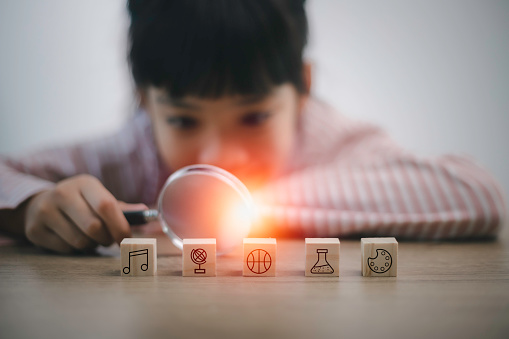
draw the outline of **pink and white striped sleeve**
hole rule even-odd
[[[322,104],[314,102],[310,104],[305,121],[307,127],[299,161],[293,171],[254,195],[261,206],[262,218],[274,228],[275,234],[287,234],[323,237],[340,236],[395,236],[401,239],[453,239],[491,237],[497,234],[506,214],[505,203],[498,185],[489,173],[467,159],[454,156],[445,156],[434,158],[421,158],[402,150],[381,130],[370,125],[347,120]]]
[[[103,184],[117,199],[129,202],[137,202],[152,203],[157,193],[158,167],[158,162],[153,141],[150,137],[148,118],[143,114],[139,114],[118,132],[111,136],[70,146],[58,147],[15,158],[0,157],[0,209],[13,209],[32,195],[52,187],[61,180],[80,174],[89,174],[98,178]]]

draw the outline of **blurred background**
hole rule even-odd
[[[308,0],[307,5],[310,27],[310,42],[306,55],[314,64],[314,94],[328,102],[350,117],[370,121],[382,126],[402,145],[420,155],[458,154],[471,156],[493,173],[503,185],[506,195],[509,191],[509,34],[509,1],[479,0],[350,1],[334,0]],[[0,154],[14,156],[38,148],[92,138],[112,132],[131,116],[136,104],[126,59],[126,38],[128,23],[124,0],[38,0],[0,0]]]

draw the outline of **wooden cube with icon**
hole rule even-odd
[[[305,238],[305,276],[312,277],[339,277],[340,246],[340,242],[338,238]]]
[[[243,262],[243,276],[276,276],[276,256],[277,246],[276,239],[272,238],[245,238],[243,242],[244,251]]]
[[[124,238],[120,244],[121,254],[121,276],[151,276],[156,275],[157,269],[157,252],[156,239],[152,238]]]
[[[394,237],[381,237],[377,238],[361,238],[361,263],[362,275],[368,277],[393,277],[397,276],[398,252],[398,243]]]
[[[195,277],[205,277],[216,276],[216,239],[206,238],[199,239],[183,239],[182,270],[182,275],[188,277],[192,276]]]

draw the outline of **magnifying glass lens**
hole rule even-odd
[[[174,173],[167,181],[159,197],[159,212],[163,229],[177,247],[182,249],[182,239],[191,238],[216,238],[217,253],[225,253],[242,244],[242,239],[248,235],[252,219],[252,212],[251,199],[249,193],[243,184],[235,177],[229,173],[216,167],[207,165],[194,165],[182,169]]]

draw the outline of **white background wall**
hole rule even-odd
[[[468,154],[490,169],[509,193],[509,1],[479,0],[346,1],[338,0],[309,0],[307,5],[310,23],[310,43],[307,55],[315,62],[314,93],[332,104],[349,116],[374,122],[384,127],[402,144],[419,154],[434,155],[445,153]],[[132,87],[125,58],[127,19],[124,0],[40,0],[0,0],[0,154],[15,155],[36,148],[94,137],[115,129],[131,114],[133,106]]]

